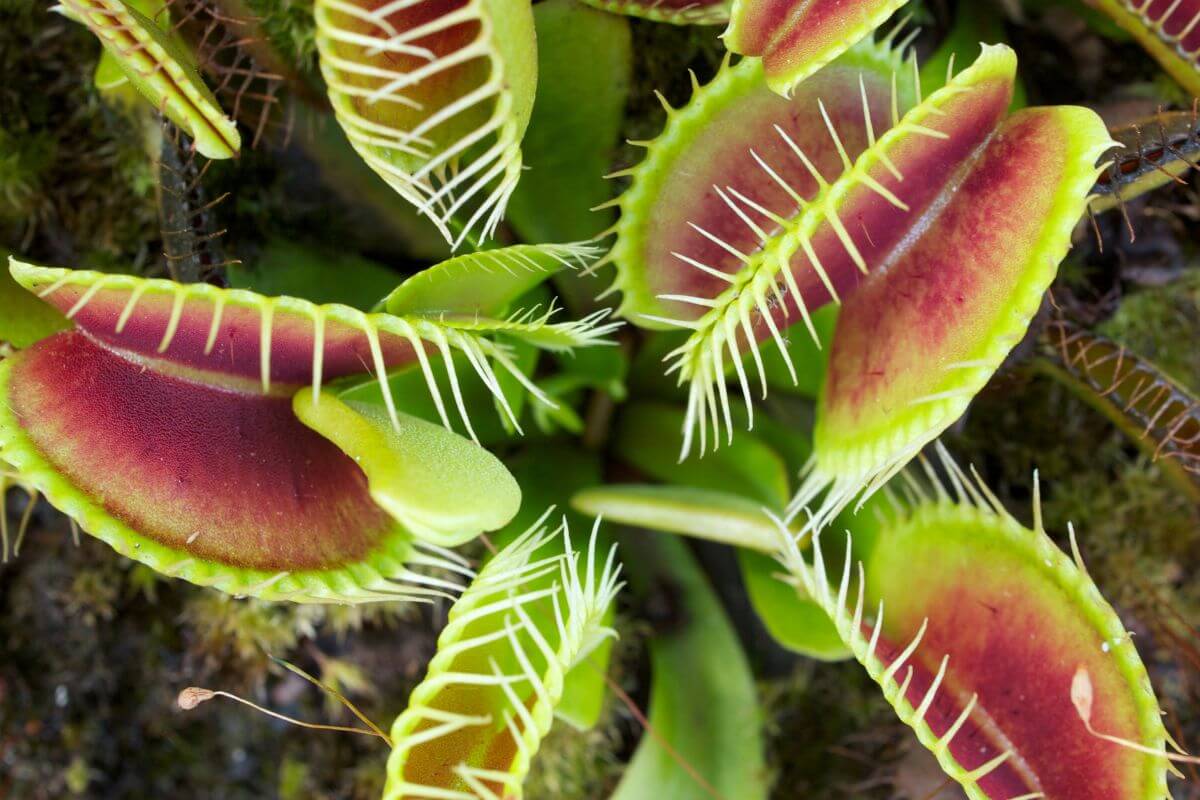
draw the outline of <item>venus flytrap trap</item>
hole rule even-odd
[[[861,40],[871,35],[898,9],[906,4],[907,0],[743,0],[734,0],[729,27],[723,35],[726,46],[733,52],[761,58],[767,83],[774,90],[786,97],[804,80]]]
[[[483,238],[491,237],[499,223],[522,172],[520,143],[532,109],[537,79],[536,44],[531,3],[527,0],[394,0],[376,3],[363,0],[321,0],[314,6],[321,66],[338,121],[358,154],[396,191],[431,219],[456,249],[478,229]]]
[[[1088,4],[1102,11],[1136,39],[1185,90],[1194,95],[1200,95],[1200,0],[1085,0]]]
[[[1055,320],[1046,328],[1044,354],[1035,363],[1035,369],[1049,375],[1070,388],[1127,434],[1151,460],[1157,463],[1178,488],[1195,501],[1200,502],[1200,403],[1188,389],[1149,361],[1110,339],[1083,329],[1065,320]]]
[[[497,554],[482,570],[452,608],[423,682],[413,690],[406,710],[396,719],[391,731],[392,747],[384,799],[417,798],[497,800],[522,797],[521,786],[562,697],[565,675],[614,633],[604,620],[621,584],[614,549],[600,553],[594,528],[585,551],[572,549],[566,522],[552,531],[543,526],[549,511],[539,522]],[[557,554],[542,555],[559,537],[565,541]]]
[[[800,84],[789,103],[810,113],[792,115],[786,125],[751,117],[749,104],[728,101],[765,91],[752,63],[741,63],[742,87],[727,72],[671,117],[621,202],[623,212],[611,258],[618,265],[623,314],[640,324],[684,328],[692,333],[670,359],[690,397],[682,457],[727,438],[732,426],[725,376],[732,371],[749,407],[755,370],[765,391],[760,343],[773,340],[785,351],[783,331],[802,321],[811,330],[811,311],[835,300],[842,303],[818,405],[813,458],[791,508],[793,514],[825,494],[812,525],[820,526],[856,497],[869,495],[959,416],[1023,335],[1064,255],[1098,173],[1096,163],[1112,143],[1095,113],[1073,106],[1030,109],[1008,115],[1016,66],[1015,54],[1005,46],[986,46],[976,63],[923,99],[896,72],[900,55],[885,45],[863,44]],[[717,136],[725,109],[739,107],[737,138]],[[674,204],[674,227],[656,220],[657,203]],[[684,184],[698,200],[680,206]],[[686,168],[693,157],[705,167]]]
[[[1114,128],[1111,132],[1119,146],[1110,163],[1097,180],[1089,210],[1092,215],[1116,208],[1120,209],[1132,241],[1137,235],[1126,206],[1128,202],[1156,189],[1172,184],[1188,185],[1184,177],[1200,163],[1200,100],[1195,100],[1190,111],[1162,111],[1136,122]]]
[[[819,533],[812,537],[813,564],[801,555],[802,539],[779,523],[784,546],[779,557],[795,585],[824,608],[847,645],[879,685],[891,706],[972,800],[1013,800],[1020,798],[1159,800],[1167,797],[1168,739],[1152,688],[1129,632],[1093,584],[1075,548],[1074,560],[1060,552],[1043,531],[1035,484],[1033,529],[1015,521],[981,481],[967,475],[942,451],[943,480],[924,461],[925,475],[908,471],[890,499],[894,507],[870,556],[857,563],[849,551],[840,574],[826,567]]]
[[[198,152],[211,159],[231,158],[237,155],[241,142],[235,123],[226,116],[198,73],[194,58],[174,31],[165,29],[125,0],[65,0],[62,7],[73,18],[86,25],[99,39],[119,70],[140,94],[165,116],[190,135]],[[113,85],[113,70],[109,66],[101,76],[110,89]]]
[[[498,329],[511,337],[553,338],[555,346],[567,347],[596,340],[576,322],[552,335],[542,319],[518,323],[475,316],[462,323],[419,314],[398,316],[216,287],[31,266],[13,260],[13,274],[23,286],[70,318],[76,329],[56,333],[0,363],[0,453],[29,482],[92,534],[160,572],[231,592],[273,599],[350,601],[431,598],[454,590],[455,582],[418,574],[406,564],[462,572],[457,558],[440,549],[506,523],[519,506],[520,491],[503,466],[484,450],[444,429],[399,413],[386,374],[397,367],[417,365],[447,429],[451,421],[434,370],[443,368],[460,418],[472,430],[453,365],[458,352],[492,395],[502,397],[495,369],[509,373],[535,397],[542,395],[489,334]],[[380,385],[377,403],[331,395],[325,383],[342,378],[351,391],[366,376]]]
[[[395,719],[389,735],[340,693],[284,660],[272,660],[326,692],[352,712],[363,727],[312,723],[286,716],[228,692],[189,686],[178,695],[177,704],[186,712],[217,697],[233,700],[274,718],[308,729],[379,737],[390,747],[384,800],[514,800],[522,796],[522,786],[541,743],[551,729],[572,669],[590,667],[589,658],[617,634],[609,625],[612,604],[622,585],[615,547],[601,548],[598,522],[583,548],[575,549],[565,518],[556,529],[546,526],[553,507],[500,551],[477,573],[465,568],[461,572],[469,584],[452,606],[424,678],[411,692],[406,709]]]
[[[719,378],[727,367],[726,342],[747,334],[753,319],[777,345],[792,376],[797,371],[787,358],[783,332],[772,314],[759,314],[759,307],[786,310],[785,298],[801,298],[791,317],[810,326],[813,295],[820,291],[837,292],[824,269],[796,276],[779,268],[789,254],[775,252],[794,243],[786,227],[770,221],[793,212],[844,166],[840,151],[855,157],[868,146],[868,133],[884,129],[915,101],[914,74],[902,69],[902,51],[889,40],[861,45],[805,82],[789,101],[772,93],[765,84],[761,64],[751,59],[725,66],[706,87],[696,83],[692,99],[684,108],[669,111],[666,128],[656,140],[644,143],[648,154],[639,165],[616,175],[632,177],[632,185],[616,202],[622,215],[612,230],[616,240],[603,262],[615,264],[618,276],[610,291],[622,293],[619,313],[644,328],[693,331],[686,344],[668,357],[690,394],[685,456],[694,448],[693,437],[699,434],[701,453],[707,448],[708,426],[719,437],[723,405],[718,406]],[[779,234],[762,246],[757,237],[763,225]],[[810,284],[804,293],[797,280]],[[864,108],[872,121],[865,125]]]

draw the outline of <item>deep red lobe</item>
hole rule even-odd
[[[364,473],[330,442],[301,424],[292,413],[290,398],[239,393],[160,374],[114,355],[76,331],[49,338],[15,357],[8,398],[25,431],[44,457],[81,491],[122,522],[147,537],[200,558],[234,566],[275,572],[326,568],[362,559],[392,529],[392,522],[369,497]]]

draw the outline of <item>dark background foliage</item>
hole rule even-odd
[[[186,714],[176,709],[175,694],[189,684],[227,689],[301,718],[346,723],[348,714],[298,678],[272,665],[267,654],[283,657],[335,684],[385,727],[399,710],[430,656],[445,608],[315,608],[242,601],[158,577],[86,536],[76,542],[66,519],[40,504],[19,556],[0,566],[0,798],[375,798],[381,791],[386,748],[374,739],[301,730],[232,705],[214,702]],[[1061,532],[1073,520],[1100,588],[1134,632],[1167,711],[1167,726],[1185,747],[1200,748],[1200,514],[1126,438],[1071,393],[1025,368],[1019,357],[996,378],[948,440],[1027,521],[1033,466],[1043,471],[1047,530]],[[132,123],[100,102],[90,80],[100,48],[90,33],[32,0],[0,0],[0,247],[49,263],[160,275],[164,247],[154,175]],[[815,665],[771,646],[747,608],[727,550],[707,546],[699,549],[755,663],[769,726],[769,756],[779,798],[950,798],[942,778],[855,664]],[[1200,389],[1200,198],[1194,179],[1137,202],[1129,210],[1139,237],[1131,244],[1118,214],[1100,218],[1097,238],[1083,231],[1054,291],[1055,301]],[[428,230],[411,219],[384,224],[386,200],[350,197],[327,152],[304,144],[321,108],[301,101],[293,118],[273,120],[291,140],[246,150],[239,161],[214,165],[203,181],[210,199],[230,192],[207,222],[227,232],[216,248],[251,265],[267,243],[284,238],[321,250],[361,253],[403,274],[431,263],[438,249]],[[1029,3],[1004,23],[1032,103],[1086,103],[1116,121],[1184,99],[1137,46],[1085,23],[1081,6],[1065,1]],[[684,29],[633,21],[635,76],[626,117],[625,139],[652,138],[664,117],[653,88],[679,106],[690,95],[687,67],[706,80],[722,59],[716,29]],[[616,701],[595,733],[554,732],[530,783],[530,798],[605,798],[641,732]],[[317,87],[310,9],[302,0],[253,0],[260,27],[300,83]],[[648,670],[639,643],[652,627],[648,609],[625,601],[615,678],[643,704]],[[930,51],[953,24],[955,2],[929,0],[919,14],[921,52]],[[27,509],[25,494],[12,490],[6,509],[14,527]],[[629,147],[618,150],[613,169],[636,162],[641,152]],[[1177,797],[1200,797],[1194,782],[1176,789]]]

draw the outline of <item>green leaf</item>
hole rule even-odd
[[[576,506],[617,521],[737,545],[742,578],[755,611],[778,644],[792,651],[823,660],[836,660],[850,656],[822,609],[810,600],[796,598],[794,590],[777,581],[777,567],[767,555],[777,553],[780,541],[777,527],[763,509],[781,512],[788,494],[788,468],[779,454],[756,436],[735,430],[732,443],[701,458],[676,463],[683,412],[670,406],[643,404],[633,406],[623,415],[615,440],[616,452],[650,476],[679,485],[675,487],[602,487],[586,491],[575,499]],[[791,450],[805,449],[803,436],[761,414],[755,422],[771,442]],[[869,515],[857,520],[848,514],[838,522],[857,531],[868,524]],[[861,534],[864,547],[875,540],[870,530]]]
[[[39,300],[36,295],[26,290],[13,279],[7,267],[7,257],[4,253],[3,265],[0,269],[0,343],[7,343],[16,348],[27,347],[48,336],[71,327],[71,323],[60,312],[50,305]]]
[[[614,435],[614,449],[618,456],[652,477],[678,485],[718,490],[754,500],[756,505],[779,510],[786,505],[789,494],[787,467],[778,454],[751,434],[735,430],[732,442],[703,458],[679,462],[677,456],[682,438],[684,412],[679,408],[665,404],[637,403],[624,408]]]
[[[366,475],[372,499],[419,538],[440,546],[456,546],[478,536],[481,532],[502,527],[514,517],[521,504],[521,491],[515,480],[499,460],[484,448],[440,426],[406,414],[399,416],[399,427],[393,426],[384,405],[351,400],[346,402],[327,391],[315,396],[307,387],[293,398],[293,408],[300,421],[327,438],[358,463]]]
[[[572,500],[573,507],[582,512],[628,525],[681,534],[770,553],[775,552],[781,545],[779,530],[760,504],[737,495],[711,490],[680,486],[634,485],[610,485],[591,488],[576,494]]]
[[[734,632],[709,584],[682,542],[666,537],[642,538],[625,549],[625,561],[631,584],[644,596],[651,586],[667,593],[682,624],[657,633],[649,639],[653,674],[648,718],[657,736],[645,734],[612,798],[618,800],[711,800],[712,796],[741,800],[766,800],[766,768],[763,755],[762,718],[751,671]],[[658,737],[669,742],[674,755],[659,743]],[[709,788],[705,788],[689,770],[697,773]]]
[[[283,295],[303,298],[318,303],[338,303],[365,310],[370,308],[383,296],[394,289],[399,277],[395,272],[377,263],[353,254],[324,250],[282,239],[276,239],[267,243],[256,262],[251,267],[238,263],[230,264],[227,273],[231,287],[249,289],[265,295]]]
[[[496,316],[506,313],[520,297],[563,269],[587,268],[599,254],[599,250],[590,244],[573,244],[517,245],[505,248],[482,250],[446,260],[406,280],[382,301],[381,308],[392,314],[453,314]]]
[[[509,205],[509,220],[522,237],[531,241],[574,241],[592,237],[615,221],[615,211],[590,211],[611,198],[611,184],[601,177],[609,171],[619,136],[631,80],[632,48],[628,20],[583,6],[572,0],[549,0],[534,7],[538,37],[539,85],[530,123],[522,145],[527,167]]]
[[[796,589],[780,580],[781,567],[776,560],[760,553],[742,549],[737,552],[744,584],[754,609],[772,637],[785,648],[808,657],[824,661],[837,661],[849,658],[852,654],[821,607],[809,598],[797,595]]]
[[[600,456],[595,452],[564,444],[540,443],[528,447],[506,463],[521,487],[523,500],[521,509],[511,523],[490,537],[497,548],[502,549],[534,523],[545,508],[562,505],[572,494],[586,487],[598,485],[603,482]],[[582,661],[568,672],[565,678],[562,698],[554,713],[557,717],[579,730],[591,729],[599,722],[608,688],[605,679],[611,657],[613,642],[607,638]],[[556,510],[564,515],[572,529],[584,531],[588,524],[587,519],[565,506]],[[537,558],[545,558],[562,552],[562,540],[554,539]],[[596,533],[599,550],[606,551],[612,544],[612,537],[602,529]],[[605,625],[612,624],[612,610],[603,620]]]

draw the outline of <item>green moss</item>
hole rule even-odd
[[[81,254],[93,252],[117,255],[127,265],[136,261],[138,253],[157,237],[157,222],[150,162],[143,149],[142,136],[129,121],[104,107],[90,80],[100,48],[87,29],[52,12],[47,4],[18,3],[16,12],[5,14],[0,22],[0,75],[7,76],[0,94],[0,246],[47,260],[76,260]]]
[[[318,606],[297,606],[276,604],[250,599],[237,599],[215,592],[200,592],[189,598],[183,610],[182,619],[188,627],[191,638],[190,648],[196,656],[219,663],[226,669],[250,680],[251,685],[264,679],[270,666],[269,656],[289,653],[301,638],[315,636],[315,624],[324,613]]]
[[[122,575],[117,563],[110,561],[99,564],[95,568],[79,571],[73,578],[66,600],[66,606],[69,613],[83,624],[93,627],[99,623],[112,620],[116,612],[116,608],[122,589]]]
[[[855,663],[824,664],[805,660],[798,664],[789,675],[761,683],[762,703],[767,713],[768,765],[772,771],[776,797],[802,797],[813,800],[838,800],[850,796],[866,799],[891,797],[878,777],[886,773],[888,749],[911,733],[896,723],[894,713],[865,672]],[[847,790],[850,786],[879,789],[874,793]]]
[[[1153,362],[1172,377],[1196,392],[1200,391],[1200,347],[1196,347],[1197,333],[1200,329],[1200,269],[1193,268],[1184,273],[1180,279],[1165,286],[1146,289],[1124,299],[1116,314],[1100,327],[1100,332]]]
[[[28,216],[36,212],[36,203],[45,191],[45,179],[55,158],[56,142],[49,132],[32,132],[22,135],[0,126],[0,218],[16,219]]]
[[[261,22],[261,26],[271,43],[286,60],[302,72],[315,75],[317,68],[315,34],[312,0],[247,0],[246,5]]]

